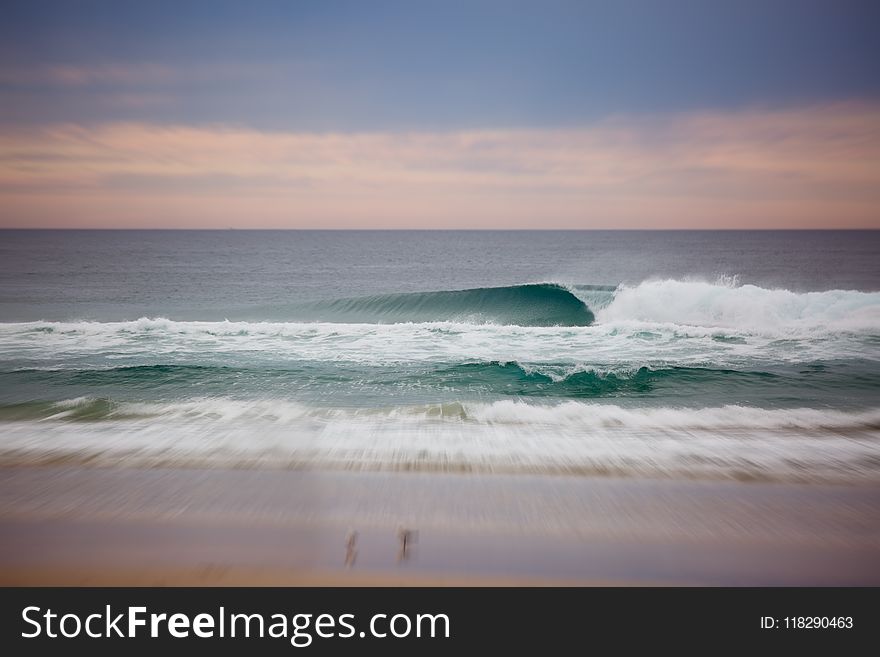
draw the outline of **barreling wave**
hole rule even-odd
[[[526,326],[587,326],[597,321],[603,324],[634,322],[728,329],[761,334],[809,332],[880,332],[880,292],[837,290],[802,292],[739,284],[735,277],[723,277],[714,282],[679,280],[648,280],[633,286],[575,285],[544,283],[463,290],[381,295],[367,297],[314,302],[308,305],[316,320],[364,323],[435,322],[484,323]]]
[[[551,283],[480,288],[463,290],[392,294],[314,302],[306,306],[315,320],[323,321],[367,323],[432,322],[443,321],[530,326],[585,326],[594,322],[594,315],[585,302],[563,286]]]
[[[547,405],[510,400],[489,403],[463,402],[371,408],[325,408],[281,400],[244,401],[218,398],[167,403],[117,402],[107,399],[79,398],[53,404],[44,421],[12,420],[4,423],[0,460],[7,463],[70,463],[132,466],[304,467],[430,471],[517,472],[784,481],[856,483],[876,483],[880,478],[880,409],[850,412],[806,408],[766,409],[733,405],[695,409],[673,408],[627,408],[616,405],[569,401]],[[102,415],[104,422],[68,421]]]

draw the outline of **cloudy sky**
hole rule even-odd
[[[880,38],[880,3],[837,0],[542,2],[323,1],[249,2],[30,2],[4,2],[0,24],[0,227],[391,228],[880,228]]]

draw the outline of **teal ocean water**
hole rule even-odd
[[[880,481],[880,232],[496,232],[2,231],[0,235],[0,453],[11,462],[80,461],[89,463],[458,470],[845,482]]]

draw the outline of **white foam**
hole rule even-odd
[[[409,363],[517,362],[556,377],[579,371],[626,373],[642,367],[659,368],[673,366],[729,368],[759,366],[763,363],[798,362],[848,358],[880,360],[880,347],[862,334],[817,334],[815,327],[805,335],[752,333],[740,329],[656,323],[652,321],[603,317],[604,324],[586,327],[531,327],[438,323],[377,325],[363,324],[176,321],[160,318],[121,322],[44,322],[0,324],[0,360],[27,363],[18,367],[84,369],[156,364],[219,365],[258,367],[268,365],[283,366],[285,361],[342,362],[370,365]],[[623,307],[610,306],[609,312],[620,314],[629,303],[624,295]]]
[[[631,321],[704,327],[733,329],[761,335],[798,335],[828,332],[880,332],[880,292],[869,292],[838,290],[798,293],[783,289],[768,289],[750,285],[738,285],[736,279],[722,279],[714,283],[676,280],[647,281],[633,287],[621,286],[608,306],[597,311],[597,318],[602,324]]]
[[[334,407],[314,406],[284,399],[245,400],[220,397],[208,397],[177,402],[117,402],[107,405],[107,418],[138,418],[190,422],[215,422],[256,421],[279,425],[296,424],[302,420],[329,421],[364,419],[369,421],[430,422],[573,427],[589,431],[620,429],[673,431],[682,430],[837,430],[867,428],[880,428],[880,408],[863,411],[843,411],[811,408],[771,409],[738,405],[699,408],[681,407],[628,407],[611,404],[575,401],[541,403],[510,399],[490,402],[456,402],[379,407]],[[78,409],[100,401],[94,398],[80,397],[53,403],[61,411]]]
[[[361,409],[319,408],[281,400],[246,401],[225,399],[206,399],[166,404],[119,403],[106,419],[98,422],[70,421],[60,416],[44,422],[4,422],[0,452],[25,461],[61,456],[121,464],[197,464],[286,466],[297,464],[351,468],[464,469],[498,471],[614,473],[631,475],[785,479],[804,481],[880,481],[880,408],[855,413],[804,408],[772,410],[735,406],[696,409],[678,408],[625,408],[617,405],[576,402],[542,405],[513,401]]]

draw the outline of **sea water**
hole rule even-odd
[[[551,473],[848,482],[880,480],[880,231],[712,232],[270,231],[0,231],[0,454],[6,462],[93,462],[119,465],[313,467]]]

